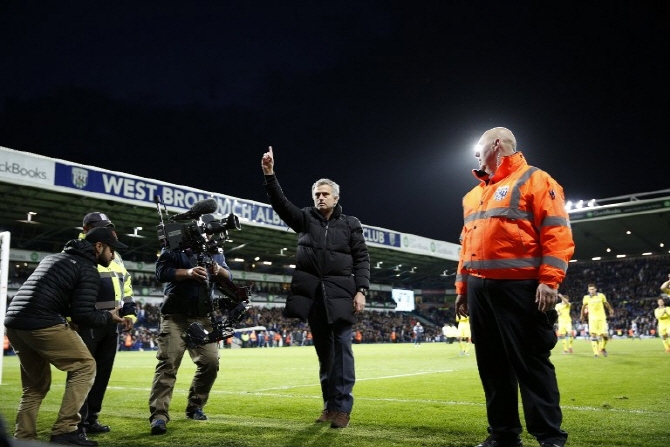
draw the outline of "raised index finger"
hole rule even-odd
[[[269,146],[268,149],[270,156],[273,157],[273,150],[272,146]]]

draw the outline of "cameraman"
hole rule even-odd
[[[158,351],[156,356],[158,360],[149,399],[150,411],[151,434],[158,435],[166,433],[166,425],[169,420],[169,408],[177,373],[186,349],[197,367],[188,395],[188,402],[186,408],[186,417],[195,420],[208,420],[207,416],[202,411],[218,373],[219,363],[218,343],[214,342],[189,348],[181,336],[193,322],[199,322],[207,331],[212,332],[212,326],[209,316],[212,309],[210,300],[208,282],[224,278],[233,279],[230,270],[226,264],[223,254],[216,254],[211,257],[212,263],[208,269],[198,265],[196,256],[189,248],[185,251],[178,249],[169,250],[164,248],[156,264],[156,277],[159,282],[164,283],[164,301],[161,307],[160,330],[157,340]]]

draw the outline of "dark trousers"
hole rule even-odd
[[[352,346],[352,325],[347,322],[339,322],[328,324],[326,311],[322,297],[317,297],[310,313],[308,320],[313,336],[313,342],[319,361],[319,371],[322,394],[324,402],[324,409],[331,411],[351,412],[354,399],[352,393],[355,380],[354,360]]]
[[[79,328],[78,332],[84,342],[95,360],[97,370],[94,383],[80,411],[81,417],[81,424],[94,424],[97,422],[106,390],[108,386],[118,345],[118,335],[117,324],[91,328]]]
[[[562,416],[558,386],[554,367],[549,359],[551,351],[558,340],[553,330],[555,310],[548,313],[538,311],[535,295],[538,284],[537,280],[493,280],[469,276],[467,292],[472,338],[475,345],[478,368],[485,393],[489,430],[493,438],[505,442],[517,439],[522,430],[518,413],[518,390],[520,389],[527,430],[541,442],[552,442],[563,446],[568,434],[561,429]]]

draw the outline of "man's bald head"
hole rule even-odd
[[[501,147],[500,152],[502,156],[512,155],[516,150],[517,144],[516,139],[513,134],[509,129],[502,127],[495,127],[485,132],[479,140],[479,144],[494,144],[498,140]]]
[[[516,139],[510,130],[503,127],[497,127],[487,131],[482,135],[477,144],[475,150],[475,156],[478,160],[481,170],[485,171],[489,174],[493,174],[497,168],[500,162],[500,158],[514,154],[516,150]]]

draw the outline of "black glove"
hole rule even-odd
[[[134,302],[125,302],[122,307],[119,311],[119,315],[120,317],[124,317],[130,315],[137,316],[136,311],[136,303]]]

